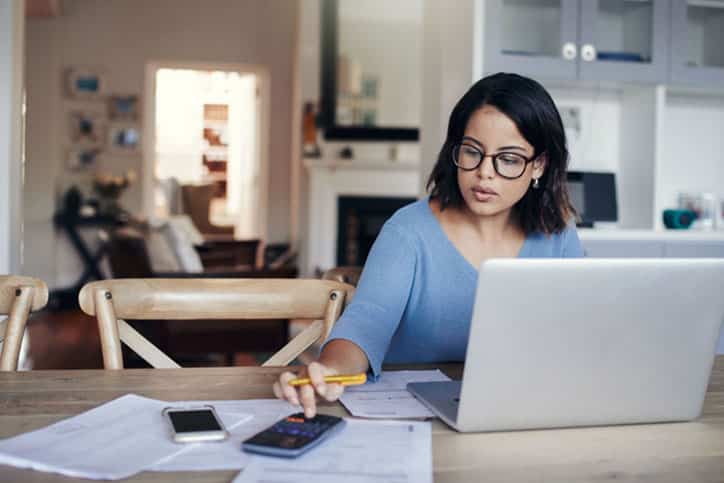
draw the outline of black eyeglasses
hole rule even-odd
[[[522,176],[525,171],[527,164],[536,158],[528,158],[520,154],[512,152],[500,152],[495,154],[489,155],[484,154],[480,149],[470,144],[464,143],[453,146],[453,162],[459,168],[465,171],[472,171],[478,169],[486,157],[490,157],[496,173],[502,177],[508,179],[516,179]]]

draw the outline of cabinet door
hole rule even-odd
[[[695,1],[673,0],[671,6],[671,59],[670,82],[678,84],[711,87],[721,87],[724,80],[724,27],[724,1],[720,0]]]
[[[581,5],[581,23],[579,51],[579,77],[583,80],[597,81],[601,80],[631,82],[666,83],[668,69],[669,5],[668,0],[582,0]]]
[[[665,251],[663,242],[654,240],[629,240],[625,239],[607,240],[598,240],[582,239],[585,256],[591,258],[660,258],[664,256]]]
[[[487,0],[485,4],[484,38],[485,48],[484,70],[486,74],[502,71],[519,73],[539,79],[560,80],[575,80],[577,75],[576,61],[577,57],[576,43],[579,5],[577,0]]]

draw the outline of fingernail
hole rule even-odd
[[[324,396],[326,392],[326,386],[324,385],[318,385],[320,386],[316,386],[317,391],[320,395]]]

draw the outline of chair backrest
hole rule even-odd
[[[79,305],[87,315],[97,316],[105,369],[123,369],[120,340],[156,368],[172,368],[180,366],[158,349],[122,319],[181,320],[210,319],[315,319],[313,323],[265,362],[264,366],[283,366],[288,364],[317,340],[326,338],[354,292],[354,286],[332,281],[296,279],[126,279],[98,281],[86,284],[79,294]]]
[[[0,353],[0,371],[13,371],[17,369],[19,354],[28,315],[32,311],[41,310],[48,302],[48,288],[44,282],[36,278],[4,275],[0,277],[0,316],[7,316],[7,319],[0,321],[0,342],[2,346]]]
[[[328,270],[323,273],[322,278],[325,280],[332,280],[352,285],[356,287],[362,272],[362,267],[358,266],[340,266]]]

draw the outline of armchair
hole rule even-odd
[[[233,237],[234,233],[234,226],[228,225],[216,225],[210,222],[210,208],[215,188],[215,184],[203,184],[199,185],[181,185],[181,191],[182,203],[184,212],[190,216],[194,224],[203,235],[224,236]]]

